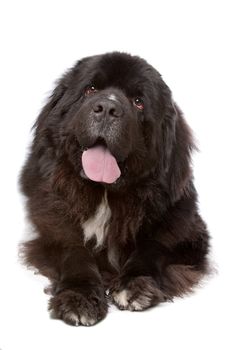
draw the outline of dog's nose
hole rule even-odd
[[[123,113],[123,110],[119,102],[110,100],[109,99],[105,99],[100,101],[97,101],[93,106],[93,110],[97,119],[97,120],[101,120],[104,116],[117,117],[121,117]]]

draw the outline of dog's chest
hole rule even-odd
[[[109,224],[111,216],[111,210],[108,203],[107,196],[107,192],[105,192],[101,202],[97,208],[93,216],[92,216],[82,223],[83,234],[84,236],[84,241],[85,243],[93,238],[97,239],[96,240],[96,248],[101,246],[103,244],[108,232]]]

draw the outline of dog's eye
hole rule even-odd
[[[97,90],[94,85],[90,85],[86,87],[85,91],[85,95],[89,95],[94,93],[98,91]]]
[[[144,108],[144,104],[142,98],[138,97],[136,97],[133,102],[136,107],[140,110],[143,110]]]

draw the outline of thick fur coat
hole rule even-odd
[[[91,325],[106,317],[108,302],[113,302],[121,309],[142,310],[190,292],[208,270],[207,256],[209,248],[209,238],[206,226],[198,212],[196,191],[193,182],[190,154],[195,147],[191,132],[184,119],[180,110],[173,100],[169,89],[157,71],[140,57],[115,52],[86,58],[80,61],[59,80],[49,100],[41,112],[34,126],[34,141],[20,177],[21,188],[27,199],[28,217],[35,229],[37,237],[23,244],[24,263],[37,269],[51,281],[49,309],[52,315],[74,325]]]

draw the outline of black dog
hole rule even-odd
[[[198,213],[197,200],[190,163],[190,155],[194,145],[191,133],[179,109],[172,99],[171,92],[157,71],[141,58],[117,52],[83,59],[62,77],[35,124],[35,134],[30,154],[21,174],[21,187],[28,200],[27,205],[30,218],[39,237],[23,244],[25,263],[36,268],[51,281],[53,295],[48,306],[54,316],[74,325],[91,325],[104,318],[107,312],[107,299],[111,300],[121,309],[142,310],[191,291],[208,269],[207,255],[209,247],[207,228]],[[104,294],[109,290],[109,298]]]

